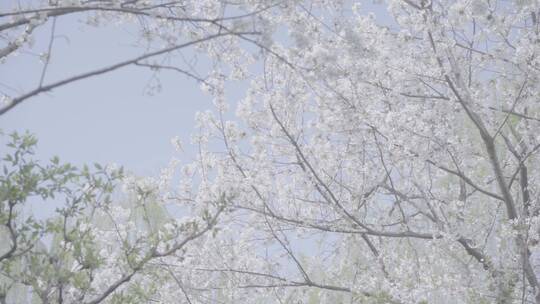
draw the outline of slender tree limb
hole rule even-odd
[[[148,53],[138,57],[128,60],[103,68],[81,74],[39,87],[33,90],[15,98],[6,106],[0,109],[0,115],[4,114],[20,104],[24,101],[32,97],[70,83],[80,80],[107,73],[149,58],[167,53],[220,37],[233,35],[232,33],[218,33],[206,37],[170,47],[162,49],[158,51]],[[237,33],[234,33],[234,35],[244,34],[245,35],[253,35],[260,34],[257,32],[241,32]]]

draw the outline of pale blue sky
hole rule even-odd
[[[187,144],[193,129],[195,112],[211,108],[211,98],[201,93],[197,83],[183,75],[172,72],[162,72],[163,91],[153,96],[145,95],[144,91],[153,74],[147,69],[132,66],[124,68],[111,73],[73,83],[32,98],[0,117],[0,127],[4,132],[28,130],[36,134],[39,139],[38,158],[48,158],[53,155],[58,155],[64,160],[79,164],[90,162],[108,163],[113,162],[123,165],[139,174],[154,174],[161,167],[167,164],[174,152],[169,140],[177,135]],[[72,17],[57,18],[56,37],[51,64],[45,83],[101,67],[142,54],[144,50],[131,46],[136,37],[134,33],[110,26],[103,28],[93,28],[81,25]],[[21,54],[11,58],[1,65],[0,80],[0,89],[15,96],[30,89],[38,83],[42,65],[35,55]],[[45,49],[50,29],[49,24],[42,27],[36,38],[36,51]],[[185,145],[187,154],[191,151],[189,145]],[[60,38],[65,35],[69,40]],[[232,98],[235,90],[231,90]]]

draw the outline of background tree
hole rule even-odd
[[[104,168],[96,164],[96,171],[85,167],[81,171],[69,164],[61,164],[57,157],[45,166],[31,158],[37,141],[32,135],[12,133],[8,146],[11,150],[1,161],[3,173],[0,177],[1,236],[0,265],[0,303],[137,303],[161,300],[171,301],[170,294],[163,296],[158,291],[164,277],[161,273],[164,267],[161,263],[165,259],[181,259],[192,244],[200,242],[206,233],[213,229],[222,210],[223,199],[200,205],[201,214],[177,219],[169,217],[158,196],[155,183],[147,180],[125,179],[126,194],[122,196],[114,192],[123,174],[121,169]],[[47,216],[43,209],[51,210]],[[51,204],[57,208],[52,212]]]

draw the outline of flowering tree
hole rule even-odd
[[[247,95],[237,106],[238,121],[224,121],[225,106],[198,117],[205,128],[198,138],[202,153],[198,161],[184,170],[190,174],[197,167],[204,193],[218,190],[234,194],[233,209],[242,214],[228,244],[251,254],[225,260],[216,260],[202,269],[222,273],[232,291],[259,290],[274,302],[445,303],[540,303],[538,258],[539,168],[540,129],[537,98],[540,81],[538,2],[526,1],[511,3],[499,1],[403,1],[387,1],[393,26],[380,26],[373,15],[362,14],[361,7],[328,1],[290,4],[271,19],[288,30],[288,39],[276,40],[266,54],[263,74],[255,77]],[[225,150],[213,154],[207,143],[219,138]],[[189,198],[189,191],[179,191],[178,198]]]
[[[141,283],[145,294],[159,295],[155,301],[199,303],[540,303],[539,166],[540,132],[538,103],[540,60],[539,2],[531,1],[458,0],[454,1],[388,0],[388,25],[381,25],[375,16],[363,13],[361,5],[340,1],[247,1],[237,9],[249,8],[249,18],[259,38],[253,39],[237,32],[231,35],[235,47],[222,55],[232,73],[217,71],[204,80],[215,100],[216,109],[197,115],[200,132],[193,137],[200,151],[196,161],[180,168],[180,186],[165,193],[168,200],[181,207],[190,206],[200,214],[218,214],[221,207],[206,208],[208,201],[223,207],[217,232],[186,255],[173,254],[157,268],[138,277],[159,284]],[[237,120],[226,121],[228,106],[224,96],[224,82],[230,78],[251,78],[250,89],[236,107]],[[257,58],[246,50],[255,44],[261,51],[261,73],[251,75],[247,66]],[[195,20],[196,29],[221,34],[230,33],[212,22]],[[192,16],[215,11],[181,5],[180,12]],[[220,21],[241,28],[247,26],[221,16]],[[218,1],[200,1],[210,8],[226,4]],[[151,240],[140,243],[142,252],[153,248]],[[205,50],[214,57],[220,49],[215,44]],[[126,1],[127,5],[143,5],[141,1]],[[210,35],[208,41],[225,42]],[[153,259],[143,255],[146,266]],[[15,97],[7,108],[19,103]]]

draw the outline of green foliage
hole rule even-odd
[[[10,134],[6,154],[1,158],[0,189],[0,239],[4,240],[0,245],[0,298],[18,301],[18,294],[32,290],[32,296],[45,297],[52,286],[62,286],[70,284],[76,288],[83,290],[90,288],[91,271],[100,267],[100,259],[97,255],[94,236],[83,227],[90,221],[89,210],[108,205],[116,183],[123,175],[122,169],[110,172],[101,166],[95,165],[96,170],[91,170],[86,166],[81,170],[68,163],[62,163],[56,155],[45,165],[33,158],[37,140],[34,136],[28,133],[20,134],[16,132]],[[56,206],[54,214],[44,219],[37,219],[32,213],[28,214],[29,204],[36,203]],[[72,265],[80,265],[73,269]]]

